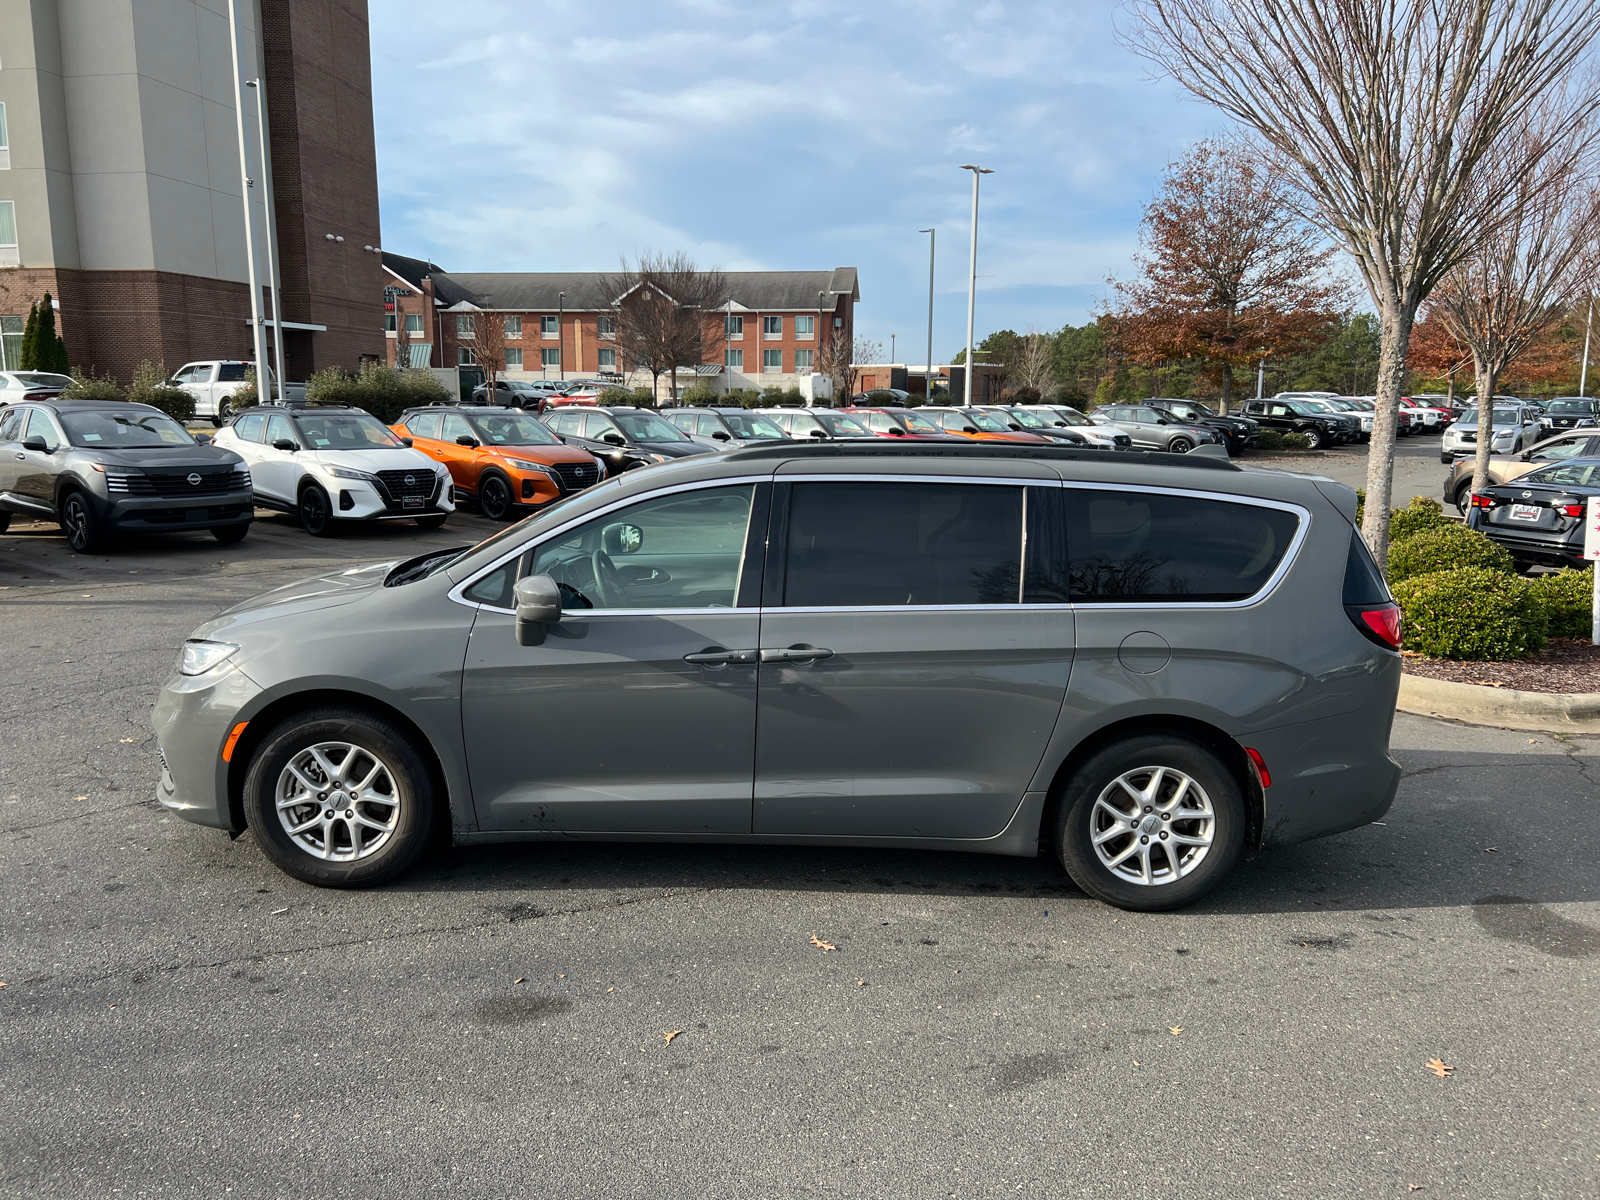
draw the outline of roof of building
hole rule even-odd
[[[613,273],[599,272],[446,272],[436,264],[383,251],[384,266],[420,291],[424,276],[431,276],[437,300],[446,307],[464,304],[475,308],[508,311],[596,311],[611,307],[614,297],[607,295],[603,284]],[[841,295],[860,301],[857,268],[840,267],[830,270],[725,272],[733,311],[783,311],[832,309]]]

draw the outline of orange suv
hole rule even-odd
[[[563,495],[591,486],[605,477],[605,469],[594,456],[565,444],[530,413],[496,406],[431,406],[406,410],[391,428],[397,434],[410,440],[414,447],[449,468],[457,495],[473,499],[486,517],[499,521],[516,517],[518,505],[536,509]]]

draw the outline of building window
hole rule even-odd
[[[744,371],[744,353],[742,349],[727,349],[724,354],[725,360],[724,365],[726,369],[731,370]]]
[[[616,334],[614,315],[608,314],[600,314],[597,319],[598,337],[603,338],[614,338]]]
[[[13,201],[0,201],[0,266],[17,266],[20,262]]]
[[[782,351],[777,349],[763,350],[763,363],[762,368],[763,374],[773,374],[782,373]]]
[[[835,329],[839,329],[843,327],[844,323],[843,318],[839,316],[834,316],[832,324]]]
[[[797,338],[811,338],[815,336],[815,317],[811,315],[796,315],[795,320],[795,333]]]
[[[728,314],[725,320],[725,336],[732,340],[742,340],[744,332],[744,316]]]
[[[465,338],[473,338],[475,334],[475,316],[467,314],[457,314],[456,325],[458,337]]]
[[[552,348],[541,349],[541,364],[544,369],[560,369],[560,353],[558,349]]]
[[[795,350],[795,372],[799,374],[810,374],[813,369],[814,351],[807,349]]]
[[[0,370],[20,370],[20,349],[25,326],[25,318],[20,315],[0,316]]]
[[[540,317],[541,336],[545,338],[554,338],[558,336],[558,317],[545,315]]]
[[[10,165],[9,158],[9,145],[6,118],[5,104],[0,101],[0,169],[9,169]]]
[[[462,346],[458,348],[458,364],[463,366],[476,365],[476,359],[474,351],[471,347]]]
[[[522,323],[521,316],[517,314],[505,316],[504,337],[520,339],[522,335]]]
[[[523,352],[521,348],[506,348],[505,353],[505,365],[507,370],[523,370]]]
[[[598,354],[598,369],[605,371],[615,371],[617,364],[617,353],[615,349],[599,349]]]
[[[420,335],[424,332],[423,327],[423,316],[419,313],[405,315],[405,328],[407,333],[411,335]]]
[[[763,316],[762,321],[762,332],[764,338],[781,338],[783,318],[779,316]]]
[[[391,335],[395,334],[397,330],[396,315],[393,311],[385,313],[385,329],[386,333]]]

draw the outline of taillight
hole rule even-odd
[[[1560,507],[1563,514],[1569,517],[1579,517],[1583,516],[1585,510],[1585,506],[1581,504],[1567,504]]]
[[[1357,628],[1370,640],[1391,650],[1399,650],[1402,643],[1402,620],[1399,606],[1391,602],[1383,605],[1371,606],[1346,605],[1346,611]]]
[[[1494,497],[1484,494],[1478,494],[1474,493],[1471,497],[1470,507],[1487,509],[1494,507],[1496,501]]]

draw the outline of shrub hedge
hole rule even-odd
[[[336,365],[315,373],[307,380],[306,399],[308,404],[344,404],[363,409],[386,424],[393,423],[406,408],[438,403],[451,403],[451,391],[425,370],[399,369],[381,364],[367,363],[357,376]]]
[[[1530,592],[1529,584],[1520,578],[1492,568],[1469,566],[1411,576],[1393,585],[1393,593],[1402,610],[1404,647],[1431,657],[1472,660],[1507,660],[1521,658],[1545,645],[1548,625],[1546,606]]]
[[[1591,635],[1594,577],[1592,569],[1577,570],[1568,568],[1556,573],[1535,577],[1526,581],[1530,596],[1544,605],[1548,621],[1548,637],[1587,637]]]
[[[1514,570],[1511,554],[1479,532],[1451,522],[1423,529],[1389,545],[1388,576],[1391,584],[1417,576],[1459,568],[1481,568],[1510,575]]]
[[[1390,522],[1390,542],[1398,542],[1416,533],[1452,524],[1444,517],[1442,507],[1439,501],[1420,495],[1412,498],[1407,508],[1392,510]]]
[[[1304,450],[1310,449],[1310,441],[1306,434],[1296,432],[1289,432],[1281,435],[1282,448]]]
[[[62,391],[63,399],[76,399],[102,401],[124,400],[124,390],[112,374],[96,375],[92,367],[87,369],[79,367],[72,370],[71,375],[73,382]]]
[[[188,423],[195,418],[195,402],[193,396],[182,388],[167,385],[167,373],[164,365],[145,360],[135,368],[127,397],[130,401],[147,404],[158,409],[181,423]]]
[[[1284,435],[1277,430],[1261,429],[1258,434],[1256,448],[1262,450],[1278,450],[1283,448],[1284,442]]]

